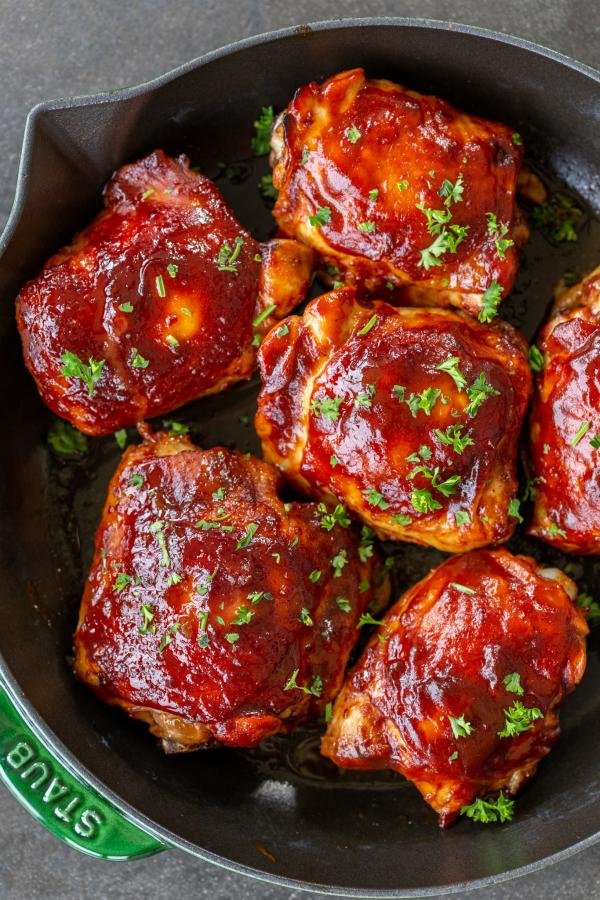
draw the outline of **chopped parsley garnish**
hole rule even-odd
[[[406,527],[412,524],[413,520],[410,515],[404,514],[393,514],[391,517],[391,521],[392,523],[401,527]]]
[[[455,521],[457,526],[470,525],[471,523],[471,517],[468,511],[463,509],[459,509],[455,511]]]
[[[179,341],[173,335],[169,334],[168,334],[165,339],[167,344],[168,344],[174,349],[175,349],[180,346],[179,345]]]
[[[544,356],[536,345],[530,345],[528,357],[530,366],[533,372],[538,373],[543,370],[544,362]]]
[[[374,327],[377,322],[378,317],[375,313],[362,328],[358,332],[358,336],[364,336]]]
[[[360,222],[357,226],[359,231],[370,234],[376,232],[376,226],[375,222],[371,220]]]
[[[455,357],[450,357],[436,366],[437,369],[450,375],[454,381],[458,390],[461,391],[465,389],[467,385],[467,382],[465,377],[458,367],[459,357],[453,356]]]
[[[439,467],[435,467],[433,470],[423,465],[419,465],[409,473],[408,477],[412,479],[421,474],[425,477],[431,480],[432,486],[446,497],[448,497],[454,494],[458,484],[461,480],[461,475],[456,475],[450,476],[443,481],[439,481]]]
[[[170,565],[170,558],[166,542],[164,531],[164,522],[161,520],[155,520],[150,526],[150,533],[154,535],[161,551],[161,564],[164,568]]]
[[[115,440],[120,449],[124,449],[127,442],[127,430],[124,428],[115,432],[114,435]]]
[[[283,337],[289,334],[289,326],[286,324],[288,323],[284,323],[277,329],[276,334],[279,337]]]
[[[226,494],[226,490],[224,486],[221,486],[212,492],[212,499],[216,501],[221,501],[225,499]]]
[[[348,561],[347,552],[345,549],[341,549],[331,560],[331,564],[334,570],[333,577],[341,577],[343,569],[347,565]]]
[[[470,402],[465,408],[465,412],[472,417],[476,415],[480,407],[487,398],[491,396],[499,396],[500,392],[494,388],[487,382],[485,373],[482,372],[477,378],[471,387],[467,388],[467,394]]]
[[[463,713],[460,717],[447,716],[451,726],[454,738],[457,739],[467,737],[473,732],[473,726],[465,718]]]
[[[65,421],[57,420],[52,427],[48,435],[48,443],[55,453],[65,456],[70,456],[84,453],[88,450],[87,437]]]
[[[448,758],[448,762],[450,763],[456,760],[459,756],[458,751],[454,751]]]
[[[454,184],[446,178],[443,182],[438,192],[439,197],[444,198],[445,205],[449,207],[454,203],[459,203],[462,199],[462,195],[464,190],[463,183],[463,176],[460,172]]]
[[[303,150],[300,162],[300,164],[304,166],[308,161],[310,153],[307,147],[304,147]]]
[[[189,426],[183,423],[177,421],[171,420],[163,420],[163,425],[171,434],[176,435],[184,435],[188,434],[190,430]]]
[[[600,448],[600,434],[595,434],[590,440],[590,444],[592,448],[596,449]]]
[[[88,364],[86,364],[75,354],[68,350],[62,354],[61,359],[63,366],[60,373],[64,377],[78,378],[84,382],[88,389],[88,395],[92,397],[96,385],[100,378],[105,364],[105,360],[95,360],[90,356],[88,360]]]
[[[346,130],[345,135],[348,140],[353,144],[357,142],[361,137],[361,133],[357,127],[353,124],[351,127]]]
[[[118,591],[124,590],[127,586],[135,581],[134,577],[124,572],[119,572],[116,576],[114,581],[113,590]]]
[[[416,489],[412,491],[411,500],[413,507],[417,512],[422,512],[427,513],[441,508],[441,504],[433,497],[429,490],[423,489]]]
[[[162,274],[158,274],[155,279],[155,282],[157,293],[160,298],[166,298],[166,290]]]
[[[300,690],[306,694],[310,694],[317,697],[321,696],[323,685],[322,678],[317,675],[314,676],[309,686],[297,684],[297,677],[300,669],[296,668],[284,686],[284,691],[287,691],[295,689]]]
[[[448,229],[444,228],[442,229],[430,246],[420,251],[420,258],[417,265],[423,267],[427,270],[433,267],[442,265],[440,257],[448,252],[455,253],[459,245],[465,238],[468,230],[468,226],[450,225]]]
[[[242,605],[237,608],[235,617],[232,621],[232,624],[237,625],[242,625],[249,624],[256,613],[246,605]]]
[[[445,433],[438,429],[433,430],[435,435],[444,445],[452,447],[457,454],[462,454],[467,446],[474,445],[474,440],[467,434],[462,434],[464,426],[459,423],[447,427]]]
[[[341,504],[337,504],[334,509],[330,512],[324,503],[320,503],[316,510],[321,514],[320,523],[321,527],[330,532],[336,525],[341,527],[346,528],[350,525],[350,519],[347,513],[345,506]]]
[[[496,822],[507,822],[512,819],[514,812],[514,801],[506,798],[501,791],[498,797],[495,801],[486,801],[478,797],[473,803],[463,806],[460,811],[461,814],[466,816],[474,821],[486,824]]]
[[[118,308],[121,312],[125,313],[129,313],[133,312],[134,306],[128,301],[119,305]]]
[[[177,264],[171,263],[169,263],[166,268],[167,268],[167,271],[170,278],[175,278],[179,268]]]
[[[392,392],[393,397],[399,400],[399,402],[404,402],[405,399],[406,389],[403,385],[394,385]]]
[[[360,581],[359,586],[359,593],[364,593],[370,589],[371,585],[370,581],[368,579],[364,579]]]
[[[592,621],[600,618],[600,604],[593,600],[592,596],[586,593],[582,592],[576,597],[576,604],[586,611],[588,619]]]
[[[379,620],[375,618],[368,612],[362,614],[359,619],[356,627],[360,628],[366,625],[373,625],[378,626],[383,624],[383,620]]]
[[[313,627],[314,623],[309,611],[306,607],[303,607],[300,612],[298,617],[300,622],[308,627]]]
[[[470,595],[475,595],[475,590],[467,586],[460,583],[451,582],[449,586],[460,592]]]
[[[580,426],[576,433],[573,437],[570,442],[571,446],[576,447],[591,427],[591,421],[583,421]]]
[[[502,297],[502,286],[494,279],[481,297],[481,308],[478,316],[479,322],[486,323],[492,321],[497,314]]]
[[[310,406],[311,411],[316,414],[320,414],[330,421],[336,421],[339,416],[339,408],[342,402],[343,397],[327,396],[323,400],[314,399]]]
[[[546,202],[535,206],[532,211],[531,216],[532,225],[537,229],[552,243],[572,242],[577,240],[577,233],[576,226],[581,220],[584,212],[578,207],[573,199],[561,192],[557,192]]]
[[[369,198],[370,201],[375,202],[378,198],[379,194],[379,190],[375,188],[370,190],[368,194]]]
[[[203,582],[195,588],[196,592],[202,597],[207,595],[210,589],[210,585],[211,585],[217,573],[217,568],[211,573],[206,575]]]
[[[259,524],[253,523],[249,523],[246,527],[245,533],[243,537],[238,540],[236,546],[236,550],[244,549],[247,548],[254,537],[256,533],[259,528]]]
[[[370,488],[362,491],[362,493],[369,505],[377,507],[383,510],[389,508],[390,504],[384,499],[383,495],[374,488]]]
[[[222,244],[218,253],[216,261],[218,270],[223,271],[238,273],[238,267],[240,262],[239,257],[244,241],[242,235],[235,238],[233,249],[226,239]]]
[[[335,601],[338,607],[345,613],[349,613],[352,607],[348,599],[342,596],[338,596]]]
[[[261,112],[259,118],[254,122],[255,134],[251,141],[251,146],[255,156],[263,156],[268,154],[270,150],[271,131],[274,119],[274,111],[272,106],[261,107]]]
[[[556,522],[551,522],[548,528],[549,534],[559,536],[566,539],[567,535],[565,530],[563,530]]]
[[[179,584],[182,580],[182,576],[175,572],[173,572],[168,575],[167,580],[167,586],[173,586]]]
[[[152,605],[148,603],[143,603],[140,608],[140,614],[142,617],[142,623],[138,628],[138,633],[140,634],[155,633],[156,629],[156,625],[151,625],[155,617]]]
[[[522,140],[521,136],[518,132],[514,132],[512,135],[512,141],[515,146],[521,146],[522,144]]]
[[[309,223],[314,227],[320,227],[330,222],[331,218],[331,209],[328,207],[319,207],[315,214],[309,216]]]
[[[276,304],[272,303],[260,312],[258,316],[253,320],[252,325],[255,327],[257,327],[265,321],[276,309]]]
[[[354,401],[354,405],[359,408],[371,408],[372,404],[372,399],[375,394],[375,384],[369,384],[365,387],[367,388],[366,392],[358,394]]]
[[[335,455],[330,456],[330,464],[332,468],[335,468],[339,463],[339,461]]]
[[[147,199],[155,193],[155,189],[151,187],[149,188],[148,188],[142,193],[141,197],[142,201]]]
[[[403,191],[407,189],[409,185],[408,181],[406,180],[401,180],[396,183],[396,187],[397,187],[399,191]]]
[[[260,177],[259,186],[259,190],[263,198],[277,200],[278,190],[273,186],[272,174],[267,174]]]
[[[526,731],[533,727],[533,723],[536,719],[543,718],[543,713],[537,707],[531,708],[525,707],[522,702],[517,700],[508,709],[504,709],[505,721],[505,725],[503,729],[498,732],[498,736],[504,738],[509,738]]]
[[[420,394],[416,394],[412,393],[406,401],[413,416],[416,417],[418,411],[422,410],[429,416],[435,404],[442,394],[441,390],[436,388],[428,387]]]
[[[516,672],[511,672],[503,678],[503,685],[507,691],[519,695],[524,695],[524,690],[521,684],[520,675]]]
[[[325,707],[324,714],[324,722],[327,723],[331,720],[332,714],[332,702],[328,702]]]
[[[510,500],[508,508],[508,516],[517,519],[519,523],[523,523],[524,519],[520,512],[520,501],[517,497]]]
[[[235,632],[229,632],[224,635],[225,640],[232,644],[236,643],[239,639],[239,633]]]
[[[431,458],[432,452],[430,448],[425,445],[421,445],[418,451],[410,455],[406,458],[408,462],[420,464],[421,459],[427,461]]]
[[[174,622],[168,629],[166,633],[162,637],[158,649],[158,653],[162,653],[167,646],[173,641],[175,635],[182,625],[178,622]]]
[[[499,258],[504,259],[506,250],[510,247],[514,245],[514,241],[505,237],[509,230],[508,225],[502,223],[498,224],[496,214],[489,212],[486,215],[488,221],[487,228],[488,233],[496,238],[494,242]]]
[[[322,574],[320,570],[314,570],[309,573],[309,581],[310,579],[311,583],[315,583],[318,582],[321,577],[321,573]]]
[[[149,360],[145,358],[138,352],[137,348],[131,348],[131,365],[136,368],[140,368],[145,369],[149,364]]]

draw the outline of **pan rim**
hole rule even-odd
[[[517,36],[456,22],[427,18],[380,16],[328,19],[256,34],[205,53],[145,82],[112,90],[42,101],[31,109],[26,119],[12,207],[0,238],[0,266],[16,230],[26,201],[33,146],[40,119],[47,112],[121,102],[157,90],[175,80],[218,59],[240,52],[250,47],[271,43],[298,35],[360,27],[420,28],[468,35],[515,47],[553,61],[574,71],[600,85],[600,72],[593,68],[553,49]],[[81,762],[74,755],[55,734],[24,694],[4,658],[0,654],[0,682],[19,712],[32,729],[70,773],[82,780],[110,802],[125,818],[165,844],[166,849],[181,849],[202,860],[261,881],[294,889],[343,897],[392,899],[442,896],[493,885],[535,872],[568,858],[600,841],[600,822],[595,833],[534,862],[490,876],[426,888],[394,889],[363,889],[317,883],[288,877],[249,866],[208,851],[164,828],[138,811],[115,793]]]

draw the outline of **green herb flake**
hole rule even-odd
[[[368,221],[359,222],[357,226],[358,230],[364,233],[371,234],[376,232],[376,223],[371,220],[366,220]]]
[[[276,200],[278,195],[278,190],[274,187],[271,173],[261,176],[258,185],[260,193],[265,200]]]
[[[390,505],[384,498],[383,495],[374,488],[370,488],[362,491],[362,493],[369,505],[376,507],[382,510],[388,509]]]
[[[138,634],[156,633],[156,625],[152,625],[155,615],[152,605],[148,603],[143,603],[141,606],[139,611],[142,618],[142,623],[138,628]]]
[[[578,239],[577,226],[581,223],[584,214],[572,198],[561,192],[556,192],[548,201],[534,207],[531,214],[532,226],[541,232],[547,240],[554,244],[559,244],[565,242],[574,242]]]
[[[144,369],[147,368],[149,364],[149,360],[145,358],[138,352],[137,348],[131,348],[131,353],[130,360],[132,367]]]
[[[243,537],[238,540],[236,546],[236,550],[244,549],[247,548],[254,537],[259,528],[259,524],[253,523],[249,523],[246,527]]]
[[[487,323],[493,320],[497,314],[500,303],[502,299],[502,286],[494,279],[481,297],[481,308],[478,317],[479,321],[483,323]]]
[[[411,502],[414,509],[418,512],[426,513],[441,509],[441,504],[432,495],[428,489],[416,489],[412,491],[411,498]]]
[[[253,327],[257,327],[263,323],[277,308],[275,303],[270,304],[261,311],[252,322]]]
[[[455,521],[457,526],[467,526],[471,524],[471,517],[468,511],[463,509],[459,509],[454,512],[455,517]]]
[[[391,522],[395,525],[402,527],[407,527],[411,525],[413,521],[412,517],[406,514],[393,514],[391,517]]]
[[[537,373],[541,372],[544,366],[544,356],[536,345],[530,345],[528,356],[530,366],[533,372]]]
[[[521,701],[514,701],[511,707],[504,709],[505,721],[505,725],[503,729],[497,733],[500,738],[510,738],[531,729],[535,720],[543,718],[543,714],[540,709],[535,707],[531,708],[525,707]]]
[[[599,449],[600,447],[600,434],[597,434],[590,438],[590,443],[591,447],[595,449]]]
[[[163,425],[171,434],[180,436],[188,434],[190,430],[189,426],[183,423],[173,420],[163,420]]]
[[[48,435],[48,444],[55,453],[64,456],[72,456],[87,452],[88,444],[86,436],[65,421],[61,420],[57,420],[52,427]]]
[[[438,429],[434,429],[434,434],[442,444],[452,447],[455,452],[459,455],[463,453],[467,446],[474,445],[474,440],[467,434],[463,434],[463,425],[458,423],[447,427],[445,433]]]
[[[485,374],[482,372],[477,378],[471,387],[467,388],[467,395],[469,399],[469,404],[465,407],[465,411],[470,417],[474,417],[485,400],[491,396],[499,396],[500,392],[494,388],[487,382]]]
[[[337,596],[335,599],[336,604],[342,612],[347,613],[351,612],[351,605],[350,601],[346,598],[342,596]]]
[[[329,511],[327,507],[324,503],[319,503],[317,510],[321,517],[320,522],[321,527],[330,532],[335,526],[339,526],[345,528],[349,527],[350,523],[350,519],[345,506],[341,504],[337,504],[333,510]]]
[[[467,382],[465,377],[458,367],[459,357],[452,356],[437,365],[436,368],[440,371],[444,372],[451,376],[458,390],[462,391],[467,387]]]
[[[350,143],[354,144],[361,138],[361,133],[357,127],[354,124],[346,130],[345,133],[346,138],[350,141]]]
[[[460,717],[447,716],[450,723],[453,735],[455,739],[464,738],[470,736],[473,731],[473,726],[465,718],[463,713]]]
[[[166,266],[169,277],[172,278],[172,279],[176,277],[179,268],[177,264],[171,263],[170,263]]]
[[[333,577],[341,577],[343,569],[347,565],[348,561],[347,552],[345,549],[342,549],[332,558],[331,563],[334,571],[333,573]]]
[[[272,106],[261,107],[261,112],[258,119],[254,123],[255,135],[251,141],[251,147],[255,156],[264,156],[268,154],[270,150],[271,133],[274,120],[274,111]]]
[[[331,209],[328,207],[319,207],[314,215],[310,215],[308,219],[311,226],[319,228],[331,221]]]
[[[399,191],[403,191],[408,189],[409,184],[407,180],[401,180],[396,183],[396,186]]]
[[[158,274],[155,279],[155,284],[157,293],[160,298],[166,298],[166,290],[162,274]]]
[[[374,327],[378,320],[377,314],[373,314],[373,315],[367,322],[358,332],[358,336],[365,336]]]
[[[591,421],[583,421],[578,429],[576,433],[570,441],[571,446],[573,447],[577,446],[585,435],[589,430],[591,426]]]
[[[225,640],[229,643],[233,645],[234,644],[238,641],[240,636],[239,633],[235,632],[229,632],[224,635]]]
[[[437,194],[444,199],[444,203],[448,207],[455,203],[461,202],[464,190],[462,173],[459,174],[454,184],[446,178],[443,182]]]
[[[451,582],[449,586],[462,593],[469,595],[473,595],[476,593],[474,589],[460,583]]]
[[[161,551],[161,565],[167,568],[170,564],[170,558],[166,542],[164,531],[164,521],[160,520],[155,520],[150,526],[149,530],[155,537]]]
[[[129,313],[133,312],[134,306],[128,301],[119,305],[118,308],[121,312],[125,313]]]
[[[131,486],[132,486],[139,490],[141,489],[144,483],[144,477],[141,473],[135,472],[131,474],[129,482]]]
[[[175,635],[182,625],[178,622],[174,622],[168,629],[166,633],[162,637],[158,649],[158,653],[162,653],[168,645],[172,643]]]
[[[245,239],[241,236],[236,236],[233,248],[226,240],[222,243],[217,255],[216,261],[218,270],[221,271],[231,272],[237,275],[240,262],[239,256]]]
[[[521,684],[520,675],[516,672],[511,672],[503,678],[503,685],[507,691],[519,695],[524,695],[524,690]]]
[[[501,791],[498,797],[495,801],[487,801],[477,797],[473,803],[463,806],[460,811],[461,815],[464,815],[476,822],[484,823],[507,822],[511,820],[514,814],[514,801],[506,798]]]
[[[314,583],[318,582],[321,577],[322,573],[320,570],[314,570],[309,573],[309,580],[312,582],[310,583]]]
[[[600,619],[600,604],[593,599],[592,596],[582,591],[576,598],[576,604],[586,612],[588,620],[592,621]]]
[[[308,627],[313,627],[314,623],[309,611],[306,607],[303,607],[300,612],[298,617],[300,622]]]
[[[379,620],[375,618],[368,612],[362,614],[359,619],[356,627],[360,628],[366,625],[370,625],[379,626],[383,624],[383,620]]]
[[[179,345],[179,341],[173,335],[169,334],[168,334],[165,339],[167,344],[173,348],[174,349],[175,349],[180,346]]]
[[[310,408],[313,413],[322,415],[323,417],[332,422],[337,420],[339,416],[339,410],[343,397],[327,396],[321,400],[316,399],[312,401]]]
[[[551,522],[549,526],[548,525],[548,530],[549,534],[562,537],[562,538],[566,539],[567,535],[565,530],[560,527],[557,523]]]
[[[508,516],[517,519],[519,523],[523,523],[524,519],[520,512],[520,503],[521,501],[517,498],[512,498],[509,503],[508,510]]]
[[[335,468],[339,463],[339,461],[335,455],[331,455],[329,461],[332,468]]]
[[[91,357],[88,360],[88,364],[86,364],[75,354],[70,351],[67,351],[62,354],[61,359],[63,366],[61,370],[61,376],[68,378],[77,378],[84,382],[88,390],[88,395],[92,397],[97,383],[101,377],[106,360],[96,360]]]

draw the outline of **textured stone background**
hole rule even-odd
[[[25,116],[31,106],[41,100],[142,82],[206,51],[243,37],[284,26],[327,18],[375,15],[418,16],[467,23],[518,35],[559,50],[600,69],[600,8],[595,0],[477,0],[419,0],[415,2],[384,0],[348,0],[343,4],[322,0],[208,0],[204,2],[157,0],[82,0],[70,3],[57,0],[0,0],[0,158],[3,168],[0,190],[0,227],[4,222],[11,206]],[[298,900],[309,895],[254,882],[173,851],[143,861],[119,864],[87,859],[64,846],[38,826],[7,792],[0,788],[0,897],[4,900],[123,900],[137,895],[149,900],[171,896],[231,900]],[[474,900],[562,900],[593,900],[600,897],[600,849],[600,845],[537,874],[467,895]]]

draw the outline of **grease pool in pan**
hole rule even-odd
[[[116,467],[121,452],[113,438],[88,438],[88,453],[80,459],[65,461],[48,452],[48,473],[51,538],[57,564],[62,570],[68,605],[67,616],[61,619],[61,629],[67,620],[69,631],[64,634],[65,665],[70,666],[69,648],[85,578],[91,561],[95,531],[99,521],[108,483]],[[253,751],[219,749],[190,754],[184,759],[169,759],[174,778],[172,788],[176,793],[193,780],[194,766],[203,766],[206,753],[222,755],[224,766],[235,756],[235,766],[252,773],[251,783],[310,784],[332,789],[403,792],[398,814],[417,815],[435,827],[435,816],[420,803],[415,790],[397,773],[339,770],[317,752],[322,724],[299,729],[290,736],[276,735]],[[578,240],[554,246],[535,230],[524,250],[515,290],[501,308],[501,316],[523,330],[530,340],[545,318],[556,282],[568,271],[580,277],[600,263],[600,223],[581,199],[534,164],[552,194],[557,189],[572,197],[585,213],[578,227]],[[192,403],[166,417],[188,424],[193,441],[202,447],[221,445],[260,454],[260,445],[253,426],[259,383],[256,375],[250,382],[242,383],[223,393]],[[205,173],[214,178],[242,224],[260,241],[276,232],[268,203],[262,199],[257,188],[260,176],[270,172],[266,158],[249,158],[207,168]],[[530,555],[542,563],[567,568],[581,590],[591,593],[600,582],[600,560],[562,554],[541,542],[527,537],[520,528],[507,546],[514,552]],[[431,548],[389,542],[383,545],[386,553],[394,556],[393,599],[443,560],[447,555]],[[566,719],[576,703],[585,705],[584,695],[592,679],[588,676],[573,697],[568,699],[561,716]],[[599,628],[594,630],[588,642],[590,669],[596,669]],[[146,729],[115,710],[109,710],[125,729]],[[169,152],[186,151],[203,172],[202,163],[192,147],[168,148]],[[315,281],[310,296],[315,296],[326,289]],[[138,440],[135,429],[129,429],[129,441]],[[354,659],[367,637],[365,633],[354,653]],[[99,740],[108,740],[100,729]],[[148,733],[145,739],[152,743],[154,739]],[[521,492],[525,481],[521,471]],[[157,744],[155,754],[163,754]]]

